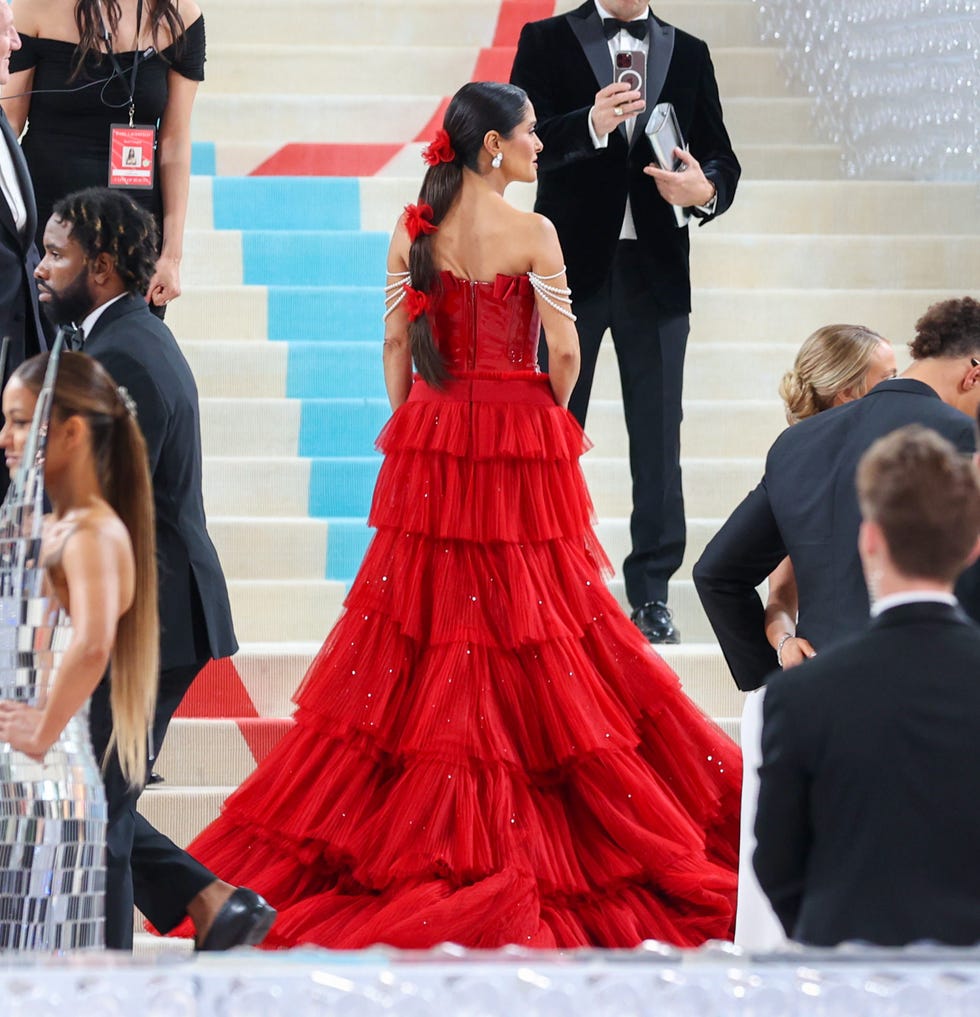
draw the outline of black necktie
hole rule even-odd
[[[624,21],[614,18],[603,18],[603,25],[604,33],[607,40],[611,39],[621,31],[625,30],[639,40],[645,40],[647,36],[647,17],[630,21]]]

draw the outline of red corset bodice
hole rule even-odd
[[[428,311],[436,344],[445,359],[449,372],[454,375],[471,371],[536,371],[540,324],[532,287],[527,275],[497,275],[493,282],[473,281],[459,278],[444,270],[440,275],[441,289],[437,286],[432,293],[433,307]]]

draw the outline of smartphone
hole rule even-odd
[[[615,68],[614,81],[627,83],[631,89],[639,92],[641,100],[646,101],[645,55],[643,51],[633,51],[625,50],[615,53]]]

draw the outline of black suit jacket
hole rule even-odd
[[[165,671],[231,655],[237,650],[227,589],[217,553],[207,532],[202,490],[202,459],[198,394],[193,375],[169,328],[151,313],[142,297],[129,293],[103,311],[86,338],[85,351],[101,362],[119,384],[126,387],[138,406],[138,417],[147,445],[154,492],[159,576],[159,607],[161,630],[161,670]]]
[[[38,307],[37,294],[33,273],[39,259],[34,240],[38,222],[33,189],[26,162],[5,114],[0,109],[0,144],[4,144],[10,152],[27,213],[27,221],[23,232],[18,232],[8,205],[0,193],[0,337],[8,336],[10,340],[6,376],[26,358],[46,348]]]
[[[864,627],[870,606],[856,545],[860,516],[855,485],[856,468],[862,455],[875,440],[905,425],[916,422],[936,430],[965,454],[975,451],[974,425],[968,416],[942,402],[934,390],[921,382],[900,378],[882,382],[861,399],[818,414],[783,431],[770,450],[762,483],[747,496],[710,542],[693,570],[698,593],[736,683],[743,689],[757,688],[778,664],[764,633],[764,608],[756,589],[788,553],[793,563],[799,591],[798,633],[821,651]],[[971,569],[959,589],[967,613],[980,619],[980,608]]]
[[[688,228],[677,228],[671,207],[660,196],[652,179],[641,170],[655,159],[644,128],[657,102],[672,102],[690,149],[718,190],[715,216],[725,211],[733,200],[740,171],[723,119],[717,84],[706,43],[650,16],[646,112],[638,117],[630,144],[624,125],[613,131],[604,150],[593,147],[587,120],[596,92],[613,81],[612,61],[595,4],[590,0],[570,13],[527,24],[521,32],[512,72],[512,81],[527,91],[537,116],[537,132],[545,147],[539,156],[539,179],[535,209],[555,223],[564,252],[572,294],[582,297],[596,291],[606,277],[613,257],[629,196],[639,244],[652,265],[650,284],[660,305],[667,310],[690,311],[689,248]]]
[[[959,610],[934,602],[892,607],[849,642],[772,678],[766,689],[755,866],[761,884],[789,935],[804,942],[825,946],[856,938],[884,945],[900,945],[925,938],[957,945],[980,942],[980,807],[980,766],[976,765],[980,735],[980,629]]]

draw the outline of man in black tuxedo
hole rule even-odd
[[[707,547],[693,570],[697,590],[735,681],[743,691],[760,687],[779,661],[765,634],[763,606],[756,589],[788,554],[793,564],[799,592],[798,624],[795,633],[809,641],[818,653],[863,628],[868,616],[868,595],[858,556],[856,540],[860,515],[853,478],[861,456],[875,440],[908,423],[920,423],[944,435],[961,453],[974,453],[975,441],[972,419],[980,402],[980,303],[968,297],[934,304],[916,324],[916,337],[910,345],[913,362],[900,378],[882,381],[863,398],[808,418],[783,432],[769,450],[763,481],[739,505]],[[975,569],[967,571],[958,588],[965,610],[980,620]]]
[[[961,610],[951,592],[956,574],[980,552],[980,488],[976,465],[934,432],[913,424],[878,440],[861,460],[856,481],[862,514],[858,545],[867,582],[874,595],[873,620],[863,633],[769,680],[766,687],[755,866],[760,882],[790,937],[826,947],[851,939],[892,946],[924,939],[965,946],[980,941],[980,809],[980,769],[975,758],[980,737],[980,630]]]
[[[33,190],[26,162],[5,114],[0,108],[0,337],[9,339],[3,382],[22,361],[46,348],[32,272],[39,261],[34,239],[37,215]],[[21,46],[8,4],[0,1],[0,86],[6,84],[9,76],[8,63],[11,52]],[[9,481],[5,470],[0,478],[0,497]]]
[[[652,642],[679,642],[668,605],[668,581],[682,562],[686,539],[680,463],[680,433],[683,368],[690,314],[689,241],[687,225],[678,228],[673,204],[705,223],[726,210],[733,200],[740,170],[724,125],[713,67],[706,43],[655,18],[644,0],[590,0],[569,14],[527,24],[521,32],[511,80],[526,90],[537,115],[537,131],[543,142],[535,208],[555,224],[565,256],[581,348],[581,373],[568,407],[584,427],[600,343],[606,329],[611,329],[618,359],[630,448],[633,489],[632,548],[622,570],[634,621]],[[657,169],[646,128],[654,105],[671,102],[690,152],[679,152],[683,173]],[[613,65],[645,64],[645,103],[629,68]]]
[[[148,452],[155,499],[161,640],[159,692],[152,735],[154,750],[159,750],[171,717],[196,675],[210,659],[229,656],[237,650],[227,590],[217,554],[207,532],[202,490],[202,460],[198,395],[193,375],[171,332],[148,308],[143,296],[156,260],[156,226],[152,218],[121,191],[94,188],[66,196],[56,204],[44,232],[45,255],[35,273],[42,305],[56,324],[82,327],[73,344],[99,360],[135,401]],[[170,931],[189,914],[195,923],[198,949],[219,949],[261,941],[276,912],[253,891],[224,884],[136,813],[137,792],[126,786],[114,755],[104,771],[109,808],[106,941],[111,948],[131,948],[133,901],[160,932]],[[90,726],[96,754],[102,758],[111,732],[108,675],[91,699]]]

